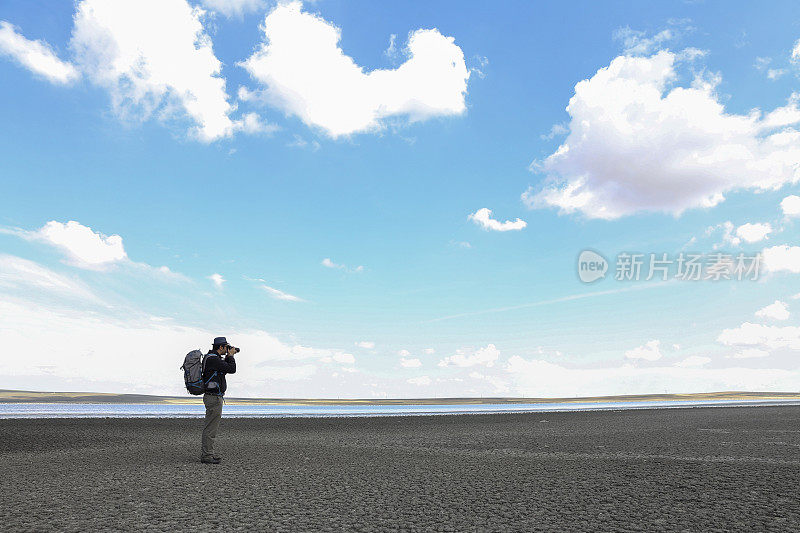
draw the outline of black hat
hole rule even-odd
[[[228,345],[228,343],[225,337],[216,337],[213,341],[213,345],[218,346],[224,346]]]

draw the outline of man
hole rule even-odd
[[[206,385],[206,391],[203,397],[203,401],[206,408],[205,423],[202,435],[202,443],[201,462],[208,464],[217,464],[221,463],[221,457],[214,453],[214,441],[218,432],[223,406],[223,398],[227,388],[226,374],[236,373],[236,365],[234,354],[240,350],[228,344],[226,337],[216,337],[213,342],[212,349],[205,355],[203,367],[203,380]]]

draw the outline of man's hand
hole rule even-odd
[[[231,356],[235,355],[235,348],[231,346],[228,346],[227,349],[227,355]]]

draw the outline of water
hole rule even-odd
[[[743,406],[800,405],[800,400],[794,399],[777,400],[735,400],[620,402],[501,404],[463,405],[239,405],[227,404],[224,408],[224,417],[261,418],[302,417],[348,417],[498,413],[555,412],[660,408]],[[62,404],[30,403],[0,403],[0,419],[17,418],[155,418],[204,417],[204,408],[202,404],[176,405],[141,404]]]

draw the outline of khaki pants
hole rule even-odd
[[[202,434],[202,458],[209,458],[214,456],[214,441],[217,435],[221,419],[223,404],[223,397],[210,394],[204,394],[203,401],[206,408],[205,422]]]

